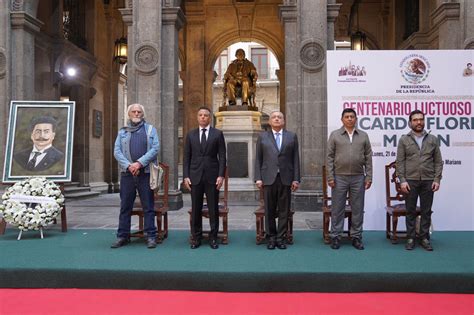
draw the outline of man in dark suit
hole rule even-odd
[[[34,172],[44,171],[50,168],[58,162],[62,160],[65,154],[52,145],[55,135],[57,125],[57,121],[53,118],[49,116],[41,116],[33,119],[30,124],[31,138],[33,144],[33,148],[29,148],[21,151],[14,154],[14,158],[17,163],[26,170]]]
[[[259,189],[264,189],[265,216],[265,227],[268,240],[267,248],[273,250],[276,246],[280,249],[286,249],[285,241],[287,230],[288,216],[290,208],[291,195],[291,191],[296,191],[299,186],[300,177],[299,152],[298,140],[296,134],[283,129],[285,124],[284,116],[281,112],[275,111],[270,114],[269,123],[272,130],[263,132],[259,135],[256,146],[255,179],[256,184]],[[276,218],[278,218],[278,230],[276,223]]]
[[[202,231],[202,216],[203,198],[205,193],[209,210],[210,228],[210,246],[214,249],[218,249],[217,237],[219,226],[219,212],[218,208],[219,190],[223,184],[226,161],[226,147],[223,132],[210,126],[211,118],[211,113],[209,109],[205,107],[201,107],[198,111],[197,115],[199,127],[190,131],[186,136],[184,152],[184,164],[183,168],[184,186],[191,191],[192,205],[191,225],[192,241],[191,248],[196,249],[201,245]]]

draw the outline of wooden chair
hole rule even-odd
[[[61,210],[61,229],[63,233],[67,232],[67,223],[66,208],[66,204],[65,201]],[[60,183],[60,189],[62,194],[64,195],[65,193],[64,183]],[[57,222],[56,218],[54,221],[54,224],[58,223]]]
[[[156,239],[157,243],[162,243],[164,239],[166,239],[168,235],[168,213],[169,207],[168,203],[169,183],[169,165],[160,162],[159,165],[163,168],[164,172],[163,173],[161,189],[159,191],[155,191],[154,196],[156,221],[157,229],[157,235]],[[132,211],[132,215],[137,215],[139,218],[139,230],[131,234],[132,237],[145,237],[144,228],[144,213],[142,208],[141,203],[138,197],[135,202],[134,207]]]
[[[396,175],[396,163],[395,161],[385,166],[385,175],[386,197],[386,238],[391,240],[392,244],[397,244],[399,238],[406,238],[406,230],[398,231],[398,221],[399,217],[406,217],[407,213],[405,203],[406,195],[401,192],[401,187],[398,179]],[[419,207],[417,205],[416,209],[417,215],[421,214]]]
[[[66,205],[64,204],[61,210],[61,231],[64,233],[68,232],[67,231],[67,224],[66,209]],[[57,224],[57,219],[54,219],[54,224]],[[0,230],[0,234],[2,234],[1,232]],[[0,229],[1,231],[1,227]]]
[[[0,235],[6,234],[5,233],[6,227],[6,223],[4,219],[2,218],[0,221]]]
[[[222,224],[218,224],[221,228],[218,232],[218,238],[222,244],[227,245],[228,243],[228,215],[229,211],[228,204],[228,169],[226,166],[225,172],[224,183],[220,189],[224,191],[219,194],[219,201],[218,205],[219,211],[219,220],[222,219]],[[206,201],[204,201],[202,212],[202,217],[209,219],[209,209]],[[202,230],[202,237],[205,239],[209,239],[210,230]],[[190,229],[191,231],[192,223],[191,219],[192,217],[192,209],[188,210],[189,215]],[[192,243],[192,235],[190,235],[189,242]]]
[[[255,211],[254,213],[256,217],[256,244],[259,245],[265,242],[266,238],[265,235],[264,224],[265,218],[264,195],[263,189],[260,189],[259,207]],[[286,239],[286,244],[293,244],[293,218],[295,211],[292,209],[290,209],[288,220],[288,225]]]
[[[323,237],[324,243],[329,244],[331,243],[330,232],[331,211],[332,205],[332,197],[328,193],[327,174],[325,164],[322,168],[323,190],[323,207],[322,205],[323,213]],[[348,229],[343,232],[347,233],[347,237],[350,238],[350,233],[352,214],[351,205],[350,207],[349,193],[346,199],[346,205],[345,209],[344,218],[347,218],[348,222]]]

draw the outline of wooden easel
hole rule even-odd
[[[66,205],[65,202],[61,210],[61,231],[64,233],[68,232],[67,231],[67,222],[66,209]],[[4,219],[2,218],[0,221],[0,235],[1,235],[5,234],[6,228],[6,223]],[[64,195],[64,183],[59,183],[59,186],[62,194]],[[55,220],[54,218],[54,224],[58,223],[57,222],[56,218]]]

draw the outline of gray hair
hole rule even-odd
[[[127,116],[129,116],[129,114],[133,107],[137,106],[140,107],[141,110],[143,115],[142,114],[142,119],[145,119],[146,114],[144,106],[138,103],[134,103],[134,104],[129,105],[127,109]]]
[[[272,110],[269,115],[269,117],[271,117],[273,113],[278,113],[282,115],[284,119],[285,117],[285,116],[281,111],[277,110]]]

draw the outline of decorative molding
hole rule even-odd
[[[156,45],[150,42],[147,42],[140,44],[136,47],[134,58],[135,64],[137,71],[145,75],[151,75],[155,73],[158,67],[159,61],[159,54]]]
[[[470,37],[472,38],[467,38],[464,42],[464,49],[474,49],[474,37]]]
[[[12,3],[12,11],[23,11],[24,4],[22,0],[13,0]]]
[[[438,26],[448,20],[459,20],[460,16],[460,3],[450,2],[444,2],[435,10],[431,13],[431,18],[433,23],[433,27],[440,27]]]
[[[164,7],[162,10],[162,23],[165,25],[170,25],[174,24],[178,30],[182,28],[186,21],[186,18],[181,8],[177,7]]]
[[[327,4],[327,21],[330,22],[334,23],[339,15],[340,7],[341,9],[342,4]]]
[[[242,41],[252,41],[252,26],[254,22],[255,3],[234,3],[235,8],[237,13],[238,25],[239,33]]]
[[[124,8],[126,9],[118,9],[120,12],[121,13],[123,22],[128,26],[131,26],[133,23],[133,9],[129,8]]]
[[[279,5],[279,17],[281,22],[283,23],[296,22],[297,20],[297,9],[296,4],[291,4],[290,5],[291,1],[285,1],[284,5]],[[285,4],[287,3],[289,3],[289,4]]]
[[[319,70],[324,66],[325,60],[325,50],[323,46],[319,43],[315,41],[311,40],[303,41],[300,51],[300,63],[304,69],[310,72],[315,72]]]
[[[12,12],[10,13],[10,17],[12,28],[13,29],[24,29],[27,31],[34,33],[38,33],[40,30],[44,23],[28,14],[29,13],[21,12]]]
[[[163,7],[179,7],[180,5],[180,1],[178,0],[163,0],[163,4],[162,2]]]
[[[4,78],[6,73],[7,63],[5,52],[6,51],[2,48],[0,48],[0,79]]]

